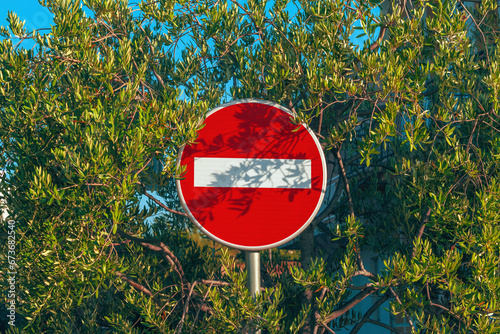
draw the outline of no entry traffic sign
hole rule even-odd
[[[320,144],[311,130],[304,125],[292,124],[293,115],[289,110],[274,103],[252,99],[243,99],[224,104],[212,110],[207,114],[205,127],[201,130],[195,144],[183,148],[179,153],[179,163],[187,167],[183,180],[177,180],[177,188],[181,202],[190,219],[209,237],[229,247],[253,251],[276,247],[291,240],[302,232],[312,220],[320,208],[326,186],[326,163]]]

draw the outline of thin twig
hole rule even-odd
[[[403,303],[401,301],[399,297],[393,289],[391,286],[389,289],[394,297],[395,297],[396,301],[403,307]],[[414,327],[413,321],[411,319],[408,315],[406,311],[403,308],[403,312],[405,316],[405,317],[409,323],[411,327]]]
[[[432,211],[430,207],[429,206],[424,216],[423,217],[422,222],[417,235],[417,239],[420,239],[423,235],[427,222],[429,221],[430,215]],[[411,258],[414,258],[416,254],[416,249],[414,248],[412,252]]]
[[[338,162],[342,177],[344,181],[344,187],[347,195],[348,203],[350,214],[351,219],[355,219],[354,206],[352,199],[349,182],[347,176],[340,151],[340,148],[335,147],[334,150],[335,155]],[[355,248],[357,262],[359,271],[366,271],[363,261],[361,257],[361,252],[357,238],[356,237],[355,244],[356,250]]]
[[[421,238],[423,234],[425,227],[426,223],[430,220],[429,219],[431,212],[431,208],[429,207],[426,212],[425,216],[423,218],[421,228],[420,226],[419,231],[417,237],[417,238]]]
[[[336,332],[335,332],[330,328],[329,327],[324,321],[322,324],[323,328],[325,328],[328,332],[332,334],[336,334]]]
[[[149,37],[150,36],[147,36],[145,31],[144,30],[140,24],[139,27],[144,34],[149,46],[151,54],[151,56],[154,56],[154,49],[151,41]],[[163,80],[159,74],[156,71],[153,64],[151,64],[151,68],[154,75],[163,88],[165,88],[165,84]]]
[[[257,31],[262,41],[265,41],[266,39],[265,35],[261,27],[258,26],[256,21],[251,12],[247,11],[238,1],[232,0],[231,1],[231,2],[241,9],[247,16],[249,16]]]
[[[201,310],[204,310],[210,312],[211,310],[210,308],[206,306],[205,301],[209,293],[212,286],[210,285],[207,290],[201,302],[201,304],[202,306],[198,308],[194,319],[190,329],[190,334],[192,333],[195,325],[199,317],[199,314]],[[203,307],[204,306],[206,307]]]
[[[342,177],[344,181],[344,186],[346,191],[346,195],[347,195],[350,214],[353,219],[355,215],[354,212],[354,207],[351,195],[349,182],[348,181],[347,176],[343,162],[343,160],[340,153],[340,149],[335,147],[334,152],[338,162]]]
[[[139,183],[142,187],[142,191],[145,196],[146,196],[158,205],[167,211],[172,213],[187,217],[187,215],[186,213],[175,210],[168,207],[153,196],[147,192],[145,185],[141,183]]]
[[[192,293],[193,295],[193,290],[197,282],[196,281],[192,284],[187,297],[186,300],[181,318],[177,326],[176,333],[176,334],[180,334],[182,331],[186,315],[188,311],[189,307],[189,303],[191,299]]]

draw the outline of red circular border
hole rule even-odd
[[[205,118],[216,125],[206,125],[200,132],[195,144],[182,147],[178,155],[178,165],[188,165],[185,178],[176,182],[178,192],[181,203],[189,217],[201,231],[214,240],[229,247],[251,251],[262,250],[279,246],[291,240],[300,234],[314,218],[321,206],[326,187],[327,175],[325,158],[320,144],[313,132],[305,124],[295,125],[290,123],[290,118],[294,116],[291,111],[275,103],[253,99],[242,99],[221,105],[208,112]],[[312,189],[268,188],[196,188],[188,182],[193,182],[192,162],[201,148],[204,157],[300,159],[312,146],[316,148],[318,154],[312,161]],[[259,104],[261,112],[248,113],[248,109],[238,115],[243,126],[231,128],[224,122],[227,117],[233,122],[236,116],[224,117],[223,113],[216,113],[225,109],[234,112],[246,108],[252,104]],[[293,142],[297,147],[304,146],[296,153],[292,152],[280,153]],[[244,215],[249,213],[262,213],[263,222],[257,218],[249,219]],[[270,141],[266,138],[274,136],[280,140]],[[209,144],[204,140],[204,136],[211,140]],[[260,242],[248,241],[261,238]],[[230,235],[239,235],[236,240]],[[305,144],[297,143],[305,140]],[[218,219],[216,225],[213,219]],[[234,138],[241,142],[234,142]],[[283,115],[287,118],[285,123]],[[267,128],[261,127],[268,124]]]

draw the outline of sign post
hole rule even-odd
[[[260,273],[259,250],[274,248],[294,239],[309,225],[319,210],[324,196],[327,176],[325,159],[321,146],[313,132],[305,124],[294,124],[294,113],[279,105],[271,102],[253,99],[243,99],[224,104],[207,113],[205,127],[200,130],[195,143],[182,148],[179,153],[179,164],[187,167],[184,177],[176,183],[181,203],[188,216],[199,229],[212,239],[226,246],[246,251],[246,260],[250,292],[254,297],[260,289]]]
[[[247,272],[247,276],[248,288],[250,293],[253,298],[256,298],[257,294],[260,293],[261,284],[260,267],[260,251],[245,251],[245,265]],[[258,330],[252,334],[260,334],[262,331]]]
[[[250,294],[255,298],[260,291],[261,284],[260,283],[260,255],[259,251],[245,251],[245,263],[247,272],[248,282],[248,286]]]

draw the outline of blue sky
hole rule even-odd
[[[7,19],[7,13],[10,11],[17,13],[21,20],[21,21],[25,21],[25,26],[29,31],[34,29],[45,28],[49,28],[52,23],[53,25],[52,15],[49,11],[38,3],[38,0],[16,0],[12,1],[6,0],[2,0],[0,3],[0,25],[7,27],[8,26]],[[27,48],[33,46],[34,43],[26,41],[22,45]]]
[[[2,0],[0,3],[0,25],[7,26],[8,24],[6,19],[8,11],[12,11],[18,14],[22,22],[25,21],[25,27],[29,30],[44,28],[49,28],[52,23],[53,25],[52,15],[49,11],[38,3],[38,0],[16,0],[12,1],[8,0]],[[25,48],[31,48],[34,43],[26,41],[22,43]],[[364,38],[356,39],[354,36],[350,39],[362,45]],[[379,12],[376,8],[374,12]]]

